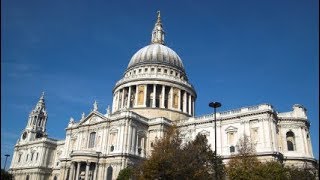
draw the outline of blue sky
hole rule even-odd
[[[165,1],[126,1],[72,0],[68,1],[62,0],[49,1],[35,0],[26,1],[20,0],[3,0],[1,5],[1,48],[1,161],[4,162],[4,154],[9,153],[12,157],[13,147],[25,126],[29,113],[34,108],[43,90],[46,94],[46,103],[49,116],[47,130],[50,137],[61,139],[65,138],[65,129],[71,116],[79,120],[82,112],[90,113],[94,99],[98,101],[100,111],[105,113],[107,106],[112,104],[112,90],[117,80],[121,78],[132,55],[141,48],[150,43],[151,34],[156,18],[156,11],[161,10],[162,19],[166,33],[166,45],[176,51],[182,59],[191,83],[195,86],[198,96],[196,104],[196,115],[211,113],[208,102],[213,100],[222,102],[221,111],[264,103],[271,103],[279,112],[292,111],[292,105],[297,103],[305,106],[311,123],[311,136],[315,158],[319,158],[319,52],[319,21],[318,16],[319,12],[317,0],[277,0],[259,1],[254,0],[232,1]]]

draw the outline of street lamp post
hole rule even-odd
[[[209,103],[209,107],[215,108],[214,109],[214,130],[215,134],[214,139],[215,149],[214,147],[215,163],[215,175],[216,179],[218,179],[217,168],[217,139],[216,124],[216,108],[221,107],[221,103],[219,102],[211,102]]]
[[[9,154],[5,154],[6,157],[4,165],[4,169],[5,171],[7,159],[10,155]]]

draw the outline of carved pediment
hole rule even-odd
[[[92,124],[99,122],[106,121],[109,119],[107,118],[100,113],[98,112],[92,111],[94,112],[92,112],[79,123],[79,125],[83,125]]]
[[[200,134],[208,136],[210,135],[210,132],[205,130],[203,130],[199,132]]]
[[[235,132],[239,129],[233,126],[230,126],[226,128],[225,131],[228,132]]]

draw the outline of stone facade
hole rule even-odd
[[[182,61],[178,55],[171,49],[164,45],[164,33],[159,12],[152,34],[151,44],[138,51],[131,59],[122,79],[117,82],[113,90],[113,102],[112,109],[103,114],[98,110],[98,103],[94,103],[92,112],[75,121],[72,117],[66,129],[66,136],[64,140],[56,140],[48,138],[46,132],[46,123],[48,118],[45,107],[44,93],[41,97],[35,108],[30,114],[26,127],[22,133],[15,147],[10,171],[17,180],[52,180],[75,180],[82,179],[89,180],[116,179],[120,170],[130,165],[134,165],[141,160],[147,158],[150,154],[155,140],[163,137],[167,128],[175,124],[180,130],[184,142],[192,141],[198,133],[206,135],[210,144],[214,148],[214,118],[212,114],[195,117],[195,101],[197,97],[196,91],[190,83],[184,69]],[[306,115],[306,109],[300,105],[294,105],[292,111],[282,113],[276,112],[270,104],[262,104],[254,106],[241,108],[217,113],[217,153],[223,157],[226,163],[232,155],[237,153],[236,145],[240,137],[247,134],[255,145],[260,159],[267,160],[277,160],[289,165],[304,166],[313,166],[315,162],[313,154],[309,130],[310,124]]]

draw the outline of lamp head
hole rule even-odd
[[[219,102],[210,102],[209,104],[209,108],[210,107],[216,108],[221,107],[221,103]]]

